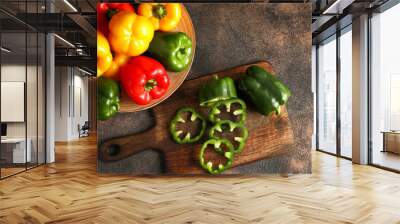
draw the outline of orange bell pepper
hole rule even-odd
[[[107,37],[109,32],[108,27],[109,19],[116,13],[120,11],[125,11],[123,10],[135,12],[134,11],[134,9],[131,3],[98,3],[97,6],[97,29],[101,32]]]
[[[138,8],[138,14],[143,16],[149,18],[153,25],[155,30],[168,31],[173,30],[178,24],[181,18],[182,13],[181,4],[179,3],[141,3]]]
[[[115,80],[119,80],[119,71],[121,66],[125,65],[129,58],[129,56],[121,54],[115,54],[112,63],[108,70],[102,75],[105,77],[110,78]]]
[[[130,56],[137,56],[143,53],[147,50],[152,39],[154,35],[154,29],[152,24],[149,19],[145,17],[136,15],[135,13],[127,11],[120,11],[112,17],[109,26],[109,41],[113,51],[116,53],[123,54]]]
[[[108,70],[111,65],[113,60],[112,57],[109,44],[107,40],[101,32],[97,32],[97,75],[98,77],[102,75],[103,75],[104,72]]]

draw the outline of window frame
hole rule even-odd
[[[335,33],[324,39],[320,41],[316,44],[316,52],[315,56],[316,66],[316,78],[315,76],[316,84],[316,136],[316,151],[322,152],[328,154],[349,160],[352,160],[352,158],[342,155],[341,150],[341,121],[340,114],[341,110],[340,105],[341,101],[340,97],[341,71],[340,59],[341,61],[340,48],[340,37],[347,32],[351,32],[353,30],[350,28],[352,26],[352,22],[340,29],[337,29],[336,33]],[[336,41],[336,153],[329,152],[319,147],[319,121],[320,123],[319,116],[320,105],[319,98],[319,87],[320,79],[319,81],[320,76],[319,71],[319,52],[318,50],[322,42],[326,42],[327,41]],[[333,40],[328,40],[334,36],[336,37]]]
[[[29,24],[19,21],[15,16],[15,20],[23,24],[24,28],[20,33],[25,36],[25,50],[24,48],[25,55],[23,59],[25,60],[25,74],[24,97],[24,112],[25,132],[24,136],[25,144],[25,164],[23,169],[8,175],[4,175],[2,172],[2,168],[0,165],[0,181],[43,165],[47,164],[47,109],[47,80],[46,82],[47,74],[47,33],[30,26]],[[36,59],[33,64],[36,66],[35,77],[36,75],[36,89],[35,93],[36,97],[36,123],[36,136],[31,138],[36,138],[37,142],[36,149],[36,161],[28,166],[27,150],[28,144],[28,118],[27,105],[28,61],[28,33],[36,34]],[[44,114],[40,120],[44,126],[43,135],[43,142],[42,149],[43,155],[41,155],[43,162],[39,162],[39,144],[38,142],[39,136],[39,83],[38,79],[39,73],[38,67],[39,65],[39,34],[43,34],[41,41],[43,45],[41,51],[44,55],[40,55],[44,61],[42,65],[42,72],[41,70],[43,89],[42,96],[44,96],[43,103]],[[0,47],[2,44],[2,34],[8,33],[8,31],[4,31],[0,29]],[[39,12],[39,1],[35,1],[32,3],[36,3],[36,11]],[[27,16],[27,0],[21,2],[25,3],[25,16]],[[2,59],[2,55],[0,52],[0,68],[1,68],[3,60]],[[2,147],[0,143],[0,159],[1,157]],[[2,81],[1,70],[0,70],[0,82]],[[8,11],[1,9],[3,13]],[[0,124],[1,120],[1,114],[0,117]],[[0,106],[0,112],[1,110],[1,104]],[[47,6],[46,11],[47,13]],[[1,29],[1,22],[0,27]]]

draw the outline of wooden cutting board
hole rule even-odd
[[[273,73],[272,66],[267,62],[259,62],[233,68],[225,71],[219,72],[196,79],[184,82],[182,86],[170,97],[162,103],[152,109],[155,117],[155,126],[141,133],[123,137],[115,138],[105,142],[99,147],[99,158],[105,162],[111,162],[121,160],[144,150],[152,149],[156,150],[162,154],[164,169],[165,173],[170,174],[198,174],[205,173],[200,167],[198,161],[198,156],[201,143],[207,139],[206,135],[199,143],[193,144],[176,144],[170,136],[168,127],[177,110],[183,107],[192,107],[206,115],[206,108],[199,107],[198,96],[199,87],[211,79],[214,74],[216,74],[221,77],[229,76],[236,80],[245,72],[246,68],[252,65],[257,65]],[[245,124],[249,131],[249,137],[243,151],[235,156],[234,167],[281,154],[289,152],[294,141],[292,129],[287,111],[284,107],[280,116],[272,115],[267,117],[257,113],[251,105],[247,102],[248,110],[248,116]],[[229,170],[224,173],[230,173]]]

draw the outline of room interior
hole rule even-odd
[[[13,223],[29,220],[36,223],[55,222],[78,223],[88,221],[102,223],[125,222],[150,223],[206,223],[214,220],[225,223],[398,223],[400,219],[398,197],[400,165],[400,104],[396,97],[400,92],[400,66],[398,59],[400,32],[396,27],[400,18],[400,4],[397,0],[362,1],[332,0],[292,1],[288,4],[311,4],[312,60],[311,89],[314,99],[314,125],[311,154],[312,160],[311,174],[283,173],[263,176],[211,178],[207,177],[156,177],[104,174],[98,175],[96,168],[97,148],[96,85],[95,58],[96,0],[62,0],[58,1],[40,0],[0,1],[0,71],[1,90],[0,201],[0,222]],[[272,4],[288,3],[274,0]],[[139,118],[147,115],[138,113]],[[271,4],[258,2],[253,4]]]
[[[82,33],[84,32],[80,26],[74,23],[72,27],[61,27],[59,22],[50,26],[38,25],[47,19],[34,16],[46,13],[46,1],[2,1],[0,15],[2,21],[1,26],[0,42],[2,47],[0,60],[1,64],[1,133],[2,139],[1,150],[0,180],[5,178],[44,164],[54,162],[54,142],[65,142],[77,140],[95,132],[96,122],[95,104],[90,102],[95,99],[96,89],[93,68],[86,62],[91,60],[90,53],[91,49]],[[55,13],[69,8],[69,6],[58,2],[49,2],[47,10],[51,10]],[[56,32],[60,34],[54,34],[50,44],[45,32]],[[53,84],[49,84],[49,73],[58,74],[52,79]],[[65,39],[64,35],[74,37],[69,42]],[[86,7],[88,11],[93,9],[86,3],[81,6]],[[55,57],[52,61],[49,57]],[[82,57],[86,59],[82,61]]]
[[[44,111],[45,105],[44,101],[45,77],[43,72],[44,60],[42,56],[44,43],[44,35],[31,30],[27,30],[22,34],[20,30],[13,31],[1,34],[1,40],[2,46],[8,46],[1,53],[1,123],[2,127],[1,154],[1,168],[2,178],[37,166],[45,163],[45,152],[44,148],[45,142],[44,135],[45,122]]]
[[[399,6],[388,7],[388,3],[380,3],[376,10],[369,11],[368,27],[366,31],[368,36],[365,49],[368,56],[365,61],[369,81],[364,84],[366,109],[365,119],[366,127],[365,139],[370,143],[367,147],[368,154],[365,159],[367,164],[395,171],[399,169],[400,159],[398,151],[399,147],[398,101],[395,96],[399,93],[397,76],[399,69],[394,56],[398,49],[397,38],[400,34],[393,28],[395,23],[399,18]],[[315,69],[316,95],[316,121],[317,125],[315,139],[317,150],[351,160],[354,154],[352,144],[352,117],[359,115],[352,112],[352,107],[356,104],[352,102],[355,98],[353,88],[358,87],[351,82],[361,81],[353,77],[357,68],[354,68],[354,44],[358,44],[353,36],[358,35],[354,29],[354,23],[348,22],[351,13],[341,19],[340,30],[325,30],[314,39],[313,61]],[[347,10],[351,12],[353,9],[351,5]]]

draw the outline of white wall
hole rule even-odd
[[[68,110],[69,106],[68,102],[69,98],[68,93],[69,89],[70,78],[68,74],[69,70],[67,67],[56,67],[55,70],[55,128],[55,141],[68,141],[69,126],[68,122],[69,112]]]
[[[79,137],[78,129],[78,125],[83,125],[88,119],[88,78],[83,76],[84,74],[75,68],[67,67],[56,67],[55,75],[56,73],[55,110],[55,141],[70,141]]]

